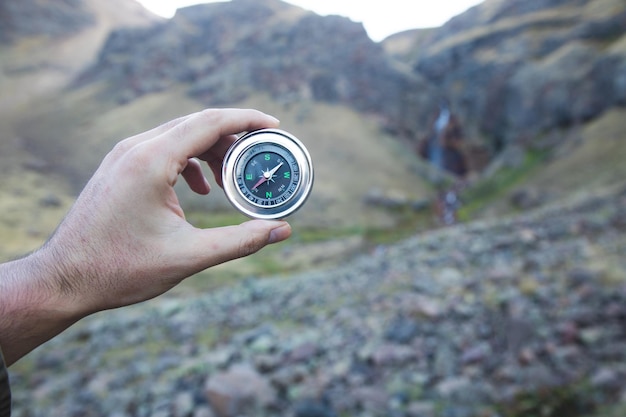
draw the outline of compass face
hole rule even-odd
[[[237,168],[237,182],[239,190],[244,197],[253,204],[262,207],[274,207],[284,203],[293,197],[298,186],[300,173],[298,164],[294,156],[284,148],[278,145],[268,143],[264,143],[253,147],[242,157],[242,161]]]
[[[233,205],[245,214],[255,218],[274,219],[285,217],[299,208],[307,198],[312,188],[313,173],[310,155],[302,143],[290,134],[276,129],[264,129],[248,133],[233,144],[226,155],[223,166],[224,191]]]

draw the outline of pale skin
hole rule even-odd
[[[0,343],[7,365],[12,364],[38,346],[57,335],[79,320],[95,312],[135,304],[163,294],[191,275],[218,264],[254,253],[267,245],[285,240],[291,235],[291,228],[287,222],[253,220],[234,226],[201,230],[187,222],[173,187],[181,175],[192,190],[200,194],[209,194],[210,186],[202,172],[199,160],[206,161],[221,186],[221,163],[226,151],[239,132],[278,127],[278,119],[255,110],[223,109],[204,111],[174,120],[147,132],[123,140],[109,153],[77,199],[73,207],[46,244],[25,258],[0,265]]]

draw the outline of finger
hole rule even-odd
[[[238,136],[233,134],[234,135],[228,135],[221,138],[207,151],[198,156],[198,158],[205,161],[210,164],[211,163],[217,163],[221,165],[224,156],[233,143],[238,139]]]
[[[259,220],[252,220],[239,225],[208,229],[196,229],[192,238],[182,239],[181,242],[185,242],[185,251],[189,254],[195,254],[190,262],[196,262],[196,272],[237,258],[245,257],[258,251],[267,245],[283,241],[291,236],[291,227],[287,222],[281,221]]]
[[[200,162],[193,158],[188,161],[188,164],[182,172],[181,174],[191,189],[193,191],[199,194],[205,195],[209,193],[211,189],[209,184],[202,170]]]
[[[279,121],[273,117],[256,110],[246,109],[209,109],[196,114],[190,117],[154,139],[156,146],[160,149],[165,150],[168,155],[172,156],[181,163],[204,153],[217,143],[220,138],[245,131],[255,130],[261,128],[278,126]]]
[[[212,171],[217,184],[221,187],[223,187],[222,176],[222,167],[225,155],[229,148],[238,138],[236,135],[229,135],[220,139],[210,150],[199,156],[199,159],[206,161]]]
[[[152,129],[138,134],[126,139],[130,145],[133,145],[157,137],[162,134],[168,131],[177,126],[198,113],[191,114],[174,119],[160,125]]]

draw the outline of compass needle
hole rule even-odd
[[[252,189],[256,189],[266,181],[267,179],[264,174],[259,181],[252,187]]]

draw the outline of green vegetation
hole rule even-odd
[[[408,208],[386,210],[393,216],[395,225],[392,227],[385,227],[361,225],[332,228],[314,228],[310,227],[297,230],[294,234],[293,240],[302,243],[312,243],[354,237],[359,237],[363,239],[367,246],[372,246],[382,244],[390,244],[412,236],[419,232],[432,228],[434,225],[434,221],[432,213],[430,209],[418,211]]]
[[[580,417],[593,415],[597,404],[601,403],[599,398],[594,398],[595,394],[593,389],[587,381],[578,381],[570,384],[548,388],[523,392],[519,394],[510,402],[498,406],[498,414],[504,417]],[[605,415],[599,414],[598,417]]]
[[[458,216],[460,221],[467,221],[475,218],[482,209],[491,204],[497,201],[501,201],[506,194],[512,190],[512,188],[523,183],[529,177],[531,173],[545,162],[548,156],[548,152],[544,151],[530,150],[525,153],[524,160],[518,167],[514,168],[505,167],[501,169],[495,174],[481,181],[463,193],[462,199],[465,203],[459,211]]]
[[[184,294],[188,291],[206,291],[230,285],[250,277],[258,278],[288,274],[314,268],[329,266],[345,261],[347,257],[353,256],[381,244],[391,244],[434,226],[432,212],[428,209],[417,211],[411,208],[381,209],[394,218],[393,226],[387,227],[358,225],[333,227],[315,227],[294,225],[292,237],[288,241],[266,247],[258,253],[210,269],[190,278],[178,290]],[[214,212],[209,216],[203,211],[187,212],[188,221],[197,227],[206,228],[233,225],[249,220],[244,216],[232,210]]]

